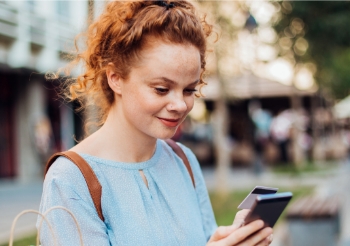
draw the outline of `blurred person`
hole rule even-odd
[[[82,174],[74,163],[63,157],[59,157],[53,164],[46,175],[40,208],[42,213],[54,206],[63,206],[73,212],[78,221],[82,231],[84,245],[209,245],[269,245],[272,229],[268,227],[264,228],[264,223],[260,219],[242,227],[241,225],[248,211],[243,210],[237,214],[233,224],[229,226],[217,227],[208,194],[198,161],[191,150],[180,144],[190,163],[194,176],[194,185],[189,174],[181,160],[176,154],[163,140],[173,137],[178,127],[192,108],[197,89],[203,85],[202,75],[205,70],[206,39],[211,33],[211,26],[203,19],[198,17],[192,4],[186,1],[134,1],[128,2],[112,1],[107,4],[103,13],[87,30],[87,48],[78,54],[75,62],[83,62],[86,70],[72,83],[67,85],[68,97],[72,100],[77,100],[86,108],[86,98],[90,98],[100,113],[101,127],[70,150],[79,154],[92,168],[102,186],[102,209],[104,220],[100,219]],[[81,245],[72,219],[63,211],[53,211],[48,217],[60,245]],[[55,244],[48,226],[43,226],[40,239],[43,246]]]
[[[284,110],[284,111],[279,112],[272,120],[270,128],[271,133],[271,137],[273,140],[278,146],[279,147],[280,159],[283,163],[289,163],[288,147],[290,140],[293,121],[293,117],[292,113],[288,110]]]
[[[299,161],[300,159],[303,161],[310,158],[311,156],[311,152],[313,144],[313,140],[312,136],[308,133],[308,129],[310,128],[310,118],[307,111],[303,108],[297,109],[299,110],[294,111],[294,122],[293,122],[296,132],[295,136],[292,137],[296,139],[296,141],[299,153]],[[295,155],[295,148],[294,151],[293,155]]]
[[[254,147],[256,155],[254,162],[254,172],[259,175],[262,171],[263,165],[262,161],[264,149],[267,144],[268,144],[270,136],[270,128],[272,117],[270,112],[261,108],[261,103],[257,100],[252,100],[249,104],[248,109],[250,117],[253,122],[255,127],[254,136]]]
[[[349,131],[348,127],[344,127],[340,130],[340,134],[343,144],[346,146],[347,150],[347,158],[349,162],[350,159],[350,129]]]
[[[40,164],[44,165],[48,158],[55,152],[54,139],[51,124],[49,118],[46,116],[41,116],[36,119],[33,128],[34,128],[32,132],[33,134],[34,145],[39,157],[41,163]]]

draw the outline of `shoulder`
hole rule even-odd
[[[177,143],[181,148],[184,152],[186,156],[189,160],[189,162],[192,164],[190,165],[197,164],[199,165],[198,161],[195,155],[191,149],[181,143],[177,142]]]
[[[59,156],[52,164],[48,170],[45,176],[45,180],[48,179],[60,179],[71,180],[70,178],[77,175],[77,174],[81,174],[79,169],[72,161],[67,158],[63,156]]]
[[[176,142],[182,149],[185,153],[187,155],[195,157],[195,156],[191,149],[186,146],[183,144],[179,142]]]
[[[188,159],[192,158],[190,159],[196,158],[194,154],[191,149],[190,149],[181,143],[179,142],[173,142],[175,143],[180,147],[185,154]],[[176,154],[170,145],[164,140],[160,140],[162,144],[161,143],[163,150],[168,151],[174,155],[176,155]]]
[[[53,189],[62,191],[60,192],[65,192],[79,194],[79,197],[83,196],[88,195],[88,191],[87,187],[86,182],[83,175],[77,166],[70,160],[65,157],[59,156],[53,163],[49,169],[45,176],[44,185],[44,189],[52,190]]]
[[[179,142],[176,142],[177,145],[181,148],[189,162],[193,171],[196,173],[196,172],[200,171],[200,166],[197,159],[195,155],[190,148],[186,147],[186,146]],[[163,140],[163,145],[169,152],[170,150],[173,155],[177,155],[168,144],[164,141]],[[178,157],[180,158],[179,155]]]

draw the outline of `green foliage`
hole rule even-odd
[[[233,222],[235,215],[238,211],[237,207],[240,204],[250,191],[251,190],[239,190],[234,192],[233,192],[226,197],[221,196],[220,194],[214,193],[210,193],[210,197],[214,212],[216,220],[218,225],[229,225]]]
[[[328,61],[327,66],[325,69],[328,73],[331,79],[324,81],[326,83],[332,88],[335,95],[339,98],[343,98],[349,95],[350,89],[350,47],[345,48],[338,52],[334,52],[331,57]]]
[[[307,162],[300,166],[296,166],[294,163],[282,164],[277,164],[272,167],[272,172],[279,174],[294,176],[303,175],[303,174],[307,174],[309,175],[313,173],[319,175],[325,172],[327,172],[334,168],[332,164],[333,163],[327,163],[330,165],[323,166],[315,165],[315,164],[311,162]]]
[[[342,98],[348,95],[350,91],[350,69],[348,69],[350,62],[350,6],[349,2],[333,1],[320,2],[308,1],[295,1],[291,2],[281,2],[282,16],[279,22],[275,25],[275,29],[279,34],[280,38],[286,36],[291,39],[294,45],[299,36],[304,38],[309,42],[309,47],[306,53],[302,55],[295,55],[296,61],[310,61],[316,64],[318,69],[315,77],[317,81],[321,86],[326,88],[334,94],[336,98]],[[302,33],[288,32],[291,28],[292,22],[297,19],[301,19],[304,25]],[[291,5],[291,9],[285,7]]]
[[[13,243],[13,246],[23,246],[36,245],[36,235],[32,235],[32,236],[27,237],[23,239],[18,240]],[[0,246],[8,246],[8,243],[4,244]]]

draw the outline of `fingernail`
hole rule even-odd
[[[268,237],[268,239],[271,243],[273,239],[273,234],[270,234]]]

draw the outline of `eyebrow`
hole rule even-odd
[[[178,83],[168,78],[164,77],[156,77],[158,78],[154,78],[157,79],[162,80],[167,83],[173,84],[177,84]],[[200,80],[199,79],[193,82],[188,85],[189,86],[198,84]],[[153,82],[156,83],[158,82]]]

